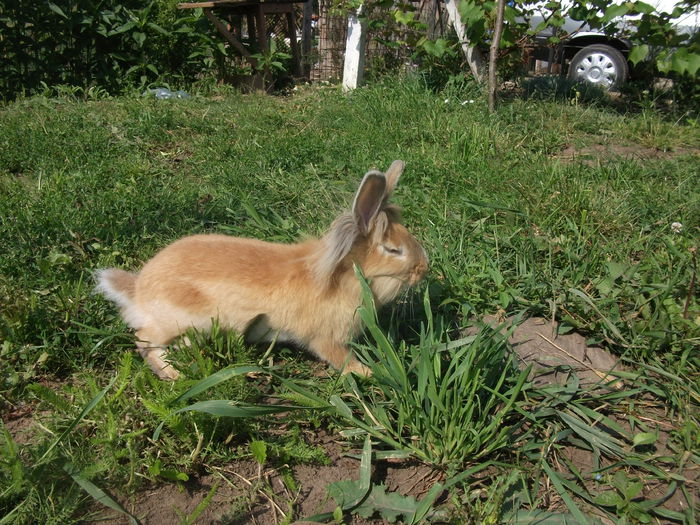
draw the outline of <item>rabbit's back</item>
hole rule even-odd
[[[317,288],[310,285],[310,276],[307,261],[317,242],[313,240],[298,244],[275,244],[254,239],[215,235],[196,235],[179,240],[165,248],[150,260],[139,273],[136,281],[134,299],[139,308],[151,318],[158,318],[156,322],[206,328],[215,317],[225,325],[244,332],[256,318],[264,314],[277,325],[293,325],[294,320],[299,321],[300,309],[313,308],[318,304]]]

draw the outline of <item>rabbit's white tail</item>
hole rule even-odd
[[[113,268],[109,268],[95,271],[96,290],[113,302],[120,308],[125,321],[129,326],[135,329],[141,328],[145,321],[143,313],[137,308],[133,300],[137,275],[138,274]]]

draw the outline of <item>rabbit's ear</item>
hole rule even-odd
[[[379,212],[386,194],[387,183],[384,175],[377,171],[371,171],[366,173],[361,183],[354,200],[352,211],[354,219],[362,234],[367,233],[373,220]]]
[[[392,194],[394,190],[398,183],[399,179],[401,175],[404,170],[405,164],[402,160],[395,160],[388,169],[385,174],[386,180],[386,195],[388,196]]]

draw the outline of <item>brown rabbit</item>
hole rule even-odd
[[[399,221],[399,211],[387,202],[404,168],[404,162],[394,161],[386,173],[371,170],[364,177],[356,194],[351,212],[338,217],[323,237],[295,244],[279,244],[222,235],[195,235],[178,240],[158,253],[137,274],[113,268],[97,272],[97,289],[120,307],[123,318],[136,332],[138,350],[157,375],[164,379],[176,379],[179,374],[166,360],[166,345],[190,328],[207,330],[216,318],[223,326],[244,333],[249,342],[279,339],[305,347],[337,369],[367,375],[370,371],[357,361],[345,344],[361,329],[356,311],[361,302],[361,290],[353,266],[358,265],[368,280],[377,302],[383,304],[395,298],[400,291],[419,282],[427,271],[427,257],[423,248]]]

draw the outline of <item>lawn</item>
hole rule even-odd
[[[204,90],[182,100],[95,96],[79,100],[67,93],[20,100],[0,108],[0,524],[11,523],[141,523],[289,523],[303,519],[340,523],[422,522],[473,523],[696,523],[700,461],[700,311],[697,252],[700,229],[700,131],[696,121],[659,112],[648,103],[623,112],[614,103],[571,97],[507,98],[491,116],[482,94],[467,82],[434,92],[412,78],[390,78],[346,95],[334,87],[302,87],[289,96],[244,95],[227,89]],[[210,333],[189,333],[191,344],[171,350],[182,377],[174,382],[159,381],[133,350],[134,338],[111,303],[93,292],[93,271],[107,266],[135,270],[169,242],[192,233],[214,232],[286,243],[322,234],[338,214],[349,207],[364,172],[385,169],[397,158],[407,165],[394,197],[408,229],[421,241],[431,261],[425,281],[377,313],[368,294],[359,313],[368,328],[353,347],[374,373],[374,378],[342,377],[300,349],[283,344],[252,346],[216,324]],[[554,349],[577,339],[585,369],[598,379],[585,381],[568,366],[558,366],[555,382],[525,368],[505,325],[546,325]],[[597,365],[597,353],[612,355],[614,366]]]

